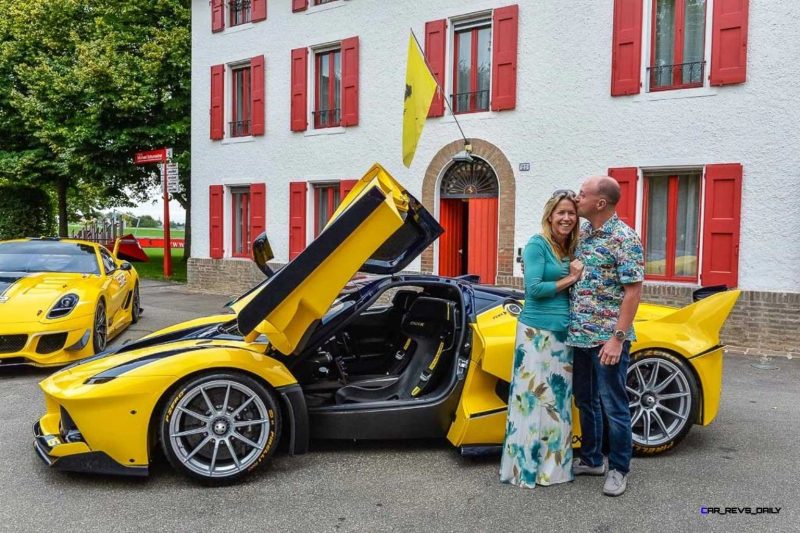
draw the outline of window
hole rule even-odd
[[[653,6],[650,64],[648,70],[650,91],[696,87],[704,86],[705,59],[706,0],[654,0]]]
[[[315,59],[316,64],[315,73],[315,98],[314,127],[318,129],[339,126],[340,121],[342,74],[341,49],[316,53]]]
[[[116,270],[117,268],[116,262],[110,253],[101,247],[99,250],[106,275],[110,274]]]
[[[318,236],[325,226],[338,206],[340,201],[340,186],[338,182],[335,184],[314,186],[314,238]]]
[[[316,6],[325,4],[337,1],[338,0],[313,0],[312,5]]]
[[[251,21],[251,0],[229,0],[230,26],[235,26],[241,24],[246,23]]]
[[[677,281],[696,281],[698,274],[698,262],[700,219],[700,197],[701,171],[691,172],[644,175],[644,219],[643,228],[645,255],[645,271],[647,279]]]
[[[250,235],[250,192],[249,188],[240,189],[236,188],[231,189],[232,203],[232,256],[237,257],[249,257],[251,240]]]
[[[451,98],[455,113],[468,113],[489,110],[490,98],[491,48],[492,36],[491,19],[456,26],[454,34],[453,87]]]
[[[231,137],[239,137],[251,135],[251,68],[249,64],[245,66],[235,67],[231,69],[232,77],[232,110],[231,115],[232,119],[229,124]]]

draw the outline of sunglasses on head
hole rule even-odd
[[[552,198],[569,198],[573,200],[577,198],[577,194],[573,190],[567,189],[559,189],[553,192]]]

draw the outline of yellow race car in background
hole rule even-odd
[[[468,455],[498,449],[503,442],[517,319],[523,295],[520,291],[476,284],[473,279],[401,274],[402,270],[443,232],[437,221],[378,164],[355,185],[322,233],[300,255],[275,273],[266,265],[273,256],[265,234],[254,242],[254,258],[268,279],[229,305],[235,314],[212,316],[169,327],[132,343],[71,366],[42,381],[46,412],[34,426],[36,452],[48,465],[65,470],[144,475],[158,447],[177,471],[210,483],[231,482],[263,466],[282,441],[292,455],[305,452],[311,438],[350,439],[444,438]],[[723,291],[681,309],[643,304],[639,310],[629,378],[635,447],[641,453],[659,453],[676,445],[694,424],[708,425],[717,414],[721,390],[723,352],[718,332],[738,297],[738,291]],[[580,439],[576,415],[575,443]]]
[[[102,351],[110,340],[139,319],[141,311],[138,274],[129,262],[120,260],[102,245],[86,241],[51,238],[15,240],[0,242],[0,366],[29,365],[45,367],[67,364]]]

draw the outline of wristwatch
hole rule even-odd
[[[626,338],[626,332],[622,330],[618,329],[613,330],[613,336],[618,340],[623,342]]]

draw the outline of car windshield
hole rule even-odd
[[[53,241],[35,241],[0,242],[0,272],[24,272],[28,273],[41,272],[49,272],[99,274],[99,267],[94,247],[84,244]]]

